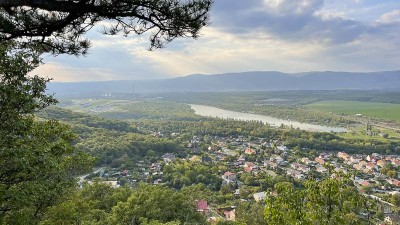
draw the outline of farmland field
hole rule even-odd
[[[318,101],[305,106],[314,110],[328,112],[332,112],[338,114],[344,114],[351,115],[362,114],[363,116],[380,118],[400,121],[400,104],[395,104],[375,102],[346,101]]]

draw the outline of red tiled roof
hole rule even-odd
[[[199,200],[199,202],[198,200],[196,204],[197,206],[197,210],[200,211],[204,211],[208,210],[208,202],[204,200]]]
[[[245,151],[246,154],[255,154],[256,152],[256,151],[250,148],[246,148]]]
[[[396,179],[392,179],[390,180],[392,184],[396,186],[400,186],[400,181]]]
[[[244,164],[248,167],[254,167],[255,165],[251,162],[247,162]]]
[[[371,184],[367,181],[364,181],[360,184],[364,186],[369,186]]]
[[[244,170],[247,172],[251,172],[252,170],[252,169],[248,167],[244,167]]]
[[[235,175],[236,174],[228,171],[224,173],[224,177],[225,176]]]
[[[392,161],[394,165],[400,165],[400,160],[395,160],[393,161]]]

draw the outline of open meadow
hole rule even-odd
[[[344,114],[351,115],[362,114],[363,116],[380,118],[384,119],[400,121],[400,104],[396,104],[375,102],[348,101],[320,101],[305,105],[311,109],[319,111],[328,112],[332,112],[338,114]]]

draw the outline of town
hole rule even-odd
[[[397,206],[390,200],[400,195],[400,184],[399,175],[400,157],[396,155],[368,154],[349,154],[343,151],[336,152],[294,148],[288,148],[282,140],[270,140],[263,138],[239,136],[234,137],[204,136],[194,136],[186,145],[185,151],[178,153],[166,153],[156,159],[137,161],[135,168],[120,168],[102,167],[86,177],[91,183],[93,179],[107,183],[116,188],[127,184],[133,186],[140,182],[144,182],[154,185],[166,185],[178,188],[185,186],[185,181],[179,184],[173,179],[173,167],[180,164],[191,165],[204,165],[211,170],[202,171],[209,174],[186,174],[193,171],[181,171],[179,179],[185,179],[184,176],[193,176],[186,184],[201,183],[208,184],[208,187],[219,187],[220,191],[231,196],[232,202],[263,202],[268,194],[272,194],[269,189],[270,185],[267,181],[273,179],[283,181],[289,181],[295,184],[308,180],[318,180],[326,178],[335,179],[336,175],[340,174],[348,176],[353,182],[358,191],[369,198],[376,200],[382,207],[382,215],[388,224],[396,224],[400,219],[393,211]],[[220,220],[235,221],[235,215],[236,205],[216,204],[207,199],[195,199],[197,210],[205,214],[210,222],[215,222]],[[154,132],[150,135],[163,138],[162,132]],[[202,179],[197,177],[212,177],[212,171],[216,171],[217,177]],[[180,136],[176,133],[172,133],[173,137]]]

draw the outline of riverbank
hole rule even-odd
[[[256,114],[232,111],[210,106],[193,104],[189,104],[194,111],[197,115],[212,117],[219,118],[242,120],[247,121],[261,121],[272,126],[278,127],[282,125],[301,129],[302,130],[322,132],[348,132],[347,128],[340,127],[336,127],[324,126],[306,123],[301,123],[296,121],[286,120],[264,115],[260,115]]]

